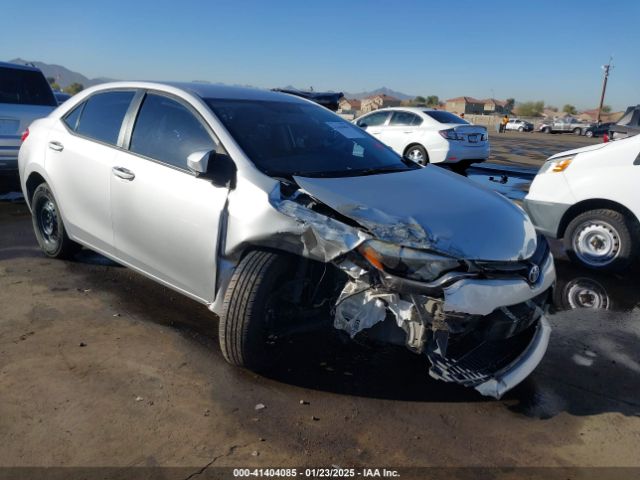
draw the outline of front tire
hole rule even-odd
[[[588,130],[585,134],[586,137],[591,138],[594,136],[594,132],[590,130]]]
[[[291,277],[294,263],[288,255],[256,250],[248,253],[236,267],[225,294],[222,313],[219,324],[219,342],[223,356],[230,364],[256,371],[263,371],[268,369],[276,362],[276,352],[273,344],[270,340],[276,318],[279,298],[272,293]]]
[[[413,145],[409,147],[405,152],[404,157],[412,161],[421,165],[425,165],[429,163],[429,158],[428,154],[425,149],[425,148],[420,145]]]
[[[65,259],[70,258],[81,249],[80,245],[70,239],[67,234],[60,212],[58,205],[49,187],[46,183],[42,183],[36,189],[32,197],[31,203],[32,209],[32,221],[36,238],[40,247],[46,256],[52,258]]]
[[[542,129],[542,133],[549,134],[551,133],[551,129],[549,127],[545,127]]]
[[[640,230],[637,221],[617,211],[608,209],[599,209],[585,212],[574,218],[567,227],[563,240],[566,251],[571,260],[581,265],[594,270],[620,271],[629,266],[633,261],[637,253],[640,236]]]
[[[519,126],[518,131],[522,133],[523,131],[524,133],[524,127],[520,127]]]

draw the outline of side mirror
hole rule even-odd
[[[237,169],[235,163],[227,154],[217,153],[212,150],[210,151],[198,151],[191,154],[187,157],[187,165],[190,170],[195,173],[196,177],[209,179],[213,185],[220,187],[235,188]]]
[[[363,122],[357,125],[359,126],[359,127],[363,129],[366,129],[368,127],[367,123]]]

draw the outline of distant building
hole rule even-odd
[[[465,113],[466,114],[483,114],[484,112],[485,101],[466,96],[460,96],[462,97],[457,97],[446,100],[445,107],[447,111],[457,114]]]
[[[355,112],[361,110],[361,101],[356,99],[350,99],[342,98],[339,103],[339,109],[343,112]]]
[[[393,107],[400,106],[401,102],[400,100],[394,97],[389,96],[385,94],[380,94],[378,95],[373,95],[362,99],[360,109],[363,114],[385,107]]]
[[[483,110],[483,114],[503,114],[507,113],[506,108],[508,102],[491,98],[480,100],[484,103]]]
[[[597,121],[598,111],[597,107],[594,109],[586,110],[582,112],[577,116],[580,120],[593,122]],[[614,112],[606,113],[602,112],[600,118],[602,123],[616,122],[623,116],[624,112]]]

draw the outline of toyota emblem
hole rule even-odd
[[[538,266],[534,265],[529,269],[528,274],[528,279],[529,283],[533,284],[537,282],[540,276],[540,270]]]

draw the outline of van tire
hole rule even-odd
[[[620,271],[628,267],[633,261],[637,254],[640,240],[640,227],[636,219],[617,211],[609,209],[598,209],[584,212],[575,217],[567,226],[563,240],[565,250],[572,261],[590,269],[602,271]],[[615,253],[610,259],[604,258],[600,259],[589,255],[589,251],[579,248],[583,245],[592,243],[585,240],[592,238],[594,242],[604,238],[605,244],[610,243],[614,246]]]
[[[272,367],[276,359],[276,349],[269,344],[271,328],[269,317],[272,313],[270,309],[270,300],[275,289],[280,286],[285,278],[290,278],[293,263],[288,255],[256,250],[250,252],[240,261],[233,274],[225,294],[222,313],[219,323],[219,343],[223,355],[227,363],[254,371],[264,371]]]
[[[31,199],[32,221],[35,235],[40,248],[47,257],[59,259],[67,259],[73,257],[82,247],[68,237],[62,218],[59,207],[49,187],[46,183],[41,183],[35,190]]]

